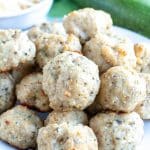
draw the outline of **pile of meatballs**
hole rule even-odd
[[[62,22],[43,23],[32,28],[26,33],[19,30],[0,30],[0,139],[19,149],[57,150],[135,150],[140,143],[143,137],[143,119],[150,119],[150,45],[145,43],[140,43],[134,44],[129,38],[116,34],[112,29],[112,20],[109,14],[103,11],[90,8],[84,8],[70,13],[64,17]],[[43,119],[36,112],[42,112],[47,114],[47,118]]]

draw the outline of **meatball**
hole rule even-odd
[[[140,78],[139,74],[133,70],[125,68],[121,66],[118,66],[110,68],[106,73],[104,73],[101,77],[101,86],[100,91],[98,97],[97,97],[99,102],[104,109],[107,109],[115,111],[129,112],[134,110],[136,106],[142,103],[146,96],[146,84],[144,80],[145,79]]]
[[[68,111],[64,112],[56,111],[52,111],[54,112],[50,113],[45,121],[45,125],[52,124],[60,124],[66,122],[66,123],[70,123],[74,125],[79,124],[88,124],[88,119],[86,114],[82,111]]]
[[[0,113],[4,112],[5,111],[11,107],[14,103],[14,88],[15,84],[13,79],[11,75],[8,73],[0,73]]]
[[[146,82],[146,97],[143,102],[143,103],[136,107],[135,111],[140,115],[142,119],[150,119],[150,74],[142,73],[140,73],[140,76],[144,78]]]
[[[97,33],[102,32],[108,29],[112,26],[112,20],[109,14],[101,10],[95,10],[91,8],[86,8],[82,9],[79,10],[75,11],[74,11],[70,13],[66,16],[64,17],[63,24],[65,28],[68,33],[71,33],[79,37],[82,43],[83,43],[88,40],[92,37],[94,37]]]
[[[36,146],[36,138],[38,133],[38,129],[42,127],[42,122],[38,116],[31,110],[30,110],[25,107],[20,105],[21,106],[17,106],[3,113],[0,117],[0,139],[20,149],[32,148]]]
[[[37,26],[35,26],[29,30],[28,35],[30,39],[34,42],[43,34],[46,33],[55,34],[59,35],[66,36],[66,32],[61,22],[53,22],[51,23],[47,22],[45,23],[40,24]]]
[[[12,68],[16,68],[20,63],[25,63],[29,61],[32,61],[35,56],[36,50],[34,44],[30,41],[26,35],[19,30],[0,30],[0,65],[0,72],[12,70]]]
[[[40,67],[42,68],[49,60],[53,58],[59,54],[60,54],[66,51],[72,51],[76,52],[81,53],[81,45],[79,39],[75,36],[71,34],[66,37],[62,36],[63,35],[48,34],[44,34],[44,35],[37,39],[35,43],[36,45],[37,51],[36,60]]]
[[[19,30],[0,30],[0,50],[0,71],[7,71],[11,70],[16,67],[21,63],[25,63],[29,61],[32,61],[35,56],[36,51],[35,48],[34,44],[30,41],[26,35]]]
[[[136,57],[137,57],[137,63],[136,70],[139,72],[146,73],[150,73],[150,44],[142,43],[137,43],[139,44],[135,44],[134,48]]]
[[[96,137],[91,128],[88,127],[80,124],[76,125],[72,125],[64,123],[62,124],[50,124],[47,126],[40,129],[38,134],[37,141],[38,146],[38,150],[78,150],[98,150],[98,146]]]
[[[143,126],[144,126],[143,122],[138,114],[134,112],[128,114],[126,113],[122,113],[118,114],[114,113],[100,113],[98,114],[90,120],[90,127],[92,128],[96,135],[98,140],[99,149],[102,150],[136,150],[136,148],[141,141],[143,137],[144,132],[143,130]]]
[[[135,68],[136,64],[136,57],[134,51],[134,46],[132,42],[128,39],[115,34],[112,32],[109,32],[105,33],[100,33],[93,38],[87,42],[85,44],[83,50],[83,54],[87,57],[95,62],[99,67],[100,73],[104,72],[111,67],[116,66],[129,66]]]
[[[64,52],[53,59],[47,63],[43,70],[43,89],[48,96],[49,98],[50,103],[50,107],[54,109],[55,110],[63,111],[72,110],[79,109],[77,110],[82,110],[84,109],[91,104],[92,104],[98,92],[100,84],[99,73],[97,65],[92,62],[85,57],[76,53],[70,52]]]
[[[41,111],[43,111],[45,112],[50,110],[48,97],[45,94],[42,89],[42,74],[40,73],[33,73],[24,77],[19,84],[17,84],[16,88],[16,92],[17,98],[20,102],[20,103],[30,107],[33,107]]]

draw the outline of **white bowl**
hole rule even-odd
[[[0,17],[0,29],[15,29],[17,28],[22,29],[26,29],[36,24],[37,24],[43,20],[50,9],[52,5],[53,1],[54,0],[44,0],[34,6],[29,8],[22,11],[18,14],[14,14],[7,16],[9,15],[1,16]],[[8,4],[9,6],[9,3]]]

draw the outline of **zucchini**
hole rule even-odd
[[[120,26],[133,30],[150,38],[150,0],[73,0],[76,2],[81,6],[84,7],[92,7],[96,9],[101,9],[106,11],[110,13],[112,17],[114,24]]]

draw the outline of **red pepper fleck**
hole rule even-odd
[[[6,120],[5,121],[5,122],[8,126],[10,123],[10,121]]]

